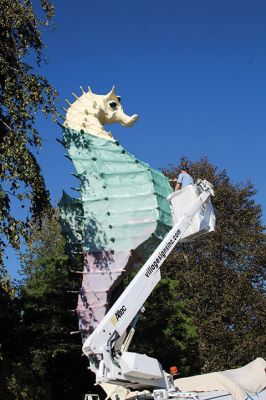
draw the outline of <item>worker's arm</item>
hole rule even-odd
[[[177,191],[181,189],[181,184],[178,182],[177,182],[175,187],[175,191]]]
[[[176,179],[169,179],[170,182],[176,182],[174,190],[176,191],[181,189],[181,182],[177,182],[179,181],[175,178]]]
[[[178,179],[177,177],[177,182],[175,187],[175,191],[176,191],[180,190],[182,186],[183,174],[179,174]]]

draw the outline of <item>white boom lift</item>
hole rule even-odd
[[[148,356],[127,351],[134,330],[134,326],[142,309],[144,303],[161,278],[160,267],[191,225],[196,214],[207,208],[206,205],[210,204],[210,197],[214,195],[212,185],[205,180],[199,180],[193,188],[197,195],[192,203],[183,215],[175,219],[176,223],[115,303],[83,345],[83,352],[88,356],[90,363],[90,368],[96,375],[96,383],[111,383],[134,389],[145,389],[154,390],[154,397],[156,397],[156,388],[165,391],[173,398],[176,391],[172,375],[165,373],[157,360]],[[130,324],[133,328],[125,340],[126,331]]]

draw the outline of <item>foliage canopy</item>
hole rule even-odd
[[[2,345],[2,359],[0,363],[0,379],[1,393],[5,393],[7,400],[12,398],[25,400],[40,399],[52,400],[57,399],[81,399],[82,395],[90,390],[94,390],[93,385],[94,381],[87,371],[87,360],[81,356],[81,341],[79,335],[71,335],[70,331],[77,331],[77,323],[74,311],[77,302],[76,295],[68,292],[75,291],[79,288],[80,283],[71,272],[71,265],[68,257],[65,253],[65,240],[60,234],[60,226],[57,212],[43,217],[42,225],[37,221],[31,228],[31,235],[28,248],[23,258],[23,279],[13,302],[10,295],[0,311],[0,318],[6,328],[6,336],[0,334],[0,341]]]
[[[12,202],[23,207],[29,207],[30,213],[24,214],[34,217],[43,212],[49,205],[49,194],[45,187],[41,171],[33,151],[41,145],[41,138],[35,126],[36,115],[40,111],[47,115],[55,112],[55,105],[56,93],[45,77],[40,75],[36,71],[43,60],[42,53],[44,46],[41,35],[42,27],[49,25],[54,14],[54,5],[47,0],[41,0],[39,10],[41,17],[37,15],[30,0],[0,0],[0,158],[1,162],[0,173],[0,263],[3,263],[3,250],[8,243],[16,249],[19,249],[21,236],[27,239],[29,233],[28,218],[17,219],[11,206]]]
[[[187,160],[182,160],[190,164],[190,173],[195,180],[199,178],[206,179],[214,185],[215,195],[212,201],[214,206],[217,219],[216,231],[189,244],[179,244],[175,252],[168,259],[163,267],[163,271],[166,276],[180,282],[181,293],[189,302],[199,336],[197,364],[202,372],[214,371],[241,366],[258,357],[266,357],[265,350],[266,309],[265,292],[266,238],[261,221],[261,208],[254,200],[255,189],[252,183],[240,184],[232,183],[225,171],[219,171],[204,158],[198,162],[191,163]],[[178,168],[174,166],[164,171],[169,177],[175,177],[178,173]]]

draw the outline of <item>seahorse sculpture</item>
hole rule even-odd
[[[80,199],[72,198],[64,192],[60,204],[63,232],[67,237],[70,249],[73,253],[82,252],[84,259],[83,279],[78,298],[77,311],[79,326],[83,342],[96,327],[106,313],[114,290],[125,276],[138,264],[139,258],[151,253],[172,226],[172,217],[167,197],[173,191],[167,179],[161,172],[152,168],[147,164],[138,160],[120,145],[110,132],[105,131],[104,124],[117,122],[124,126],[132,126],[137,119],[137,115],[127,116],[121,106],[120,97],[116,96],[114,87],[107,95],[96,95],[89,89],[86,93],[82,88],[82,95],[75,100],[66,111],[66,119],[63,126],[63,143],[76,169],[76,176],[80,182]]]

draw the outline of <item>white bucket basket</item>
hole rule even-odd
[[[207,233],[211,232],[215,230],[216,217],[215,216],[213,207],[209,199],[201,208],[198,213],[194,216],[193,220],[190,226],[185,233],[184,233],[180,242],[189,242]],[[199,197],[200,193],[196,185],[187,185],[184,189],[174,192],[167,197],[169,201],[173,216],[173,220],[174,224],[186,213],[188,212],[191,206],[195,201]]]

